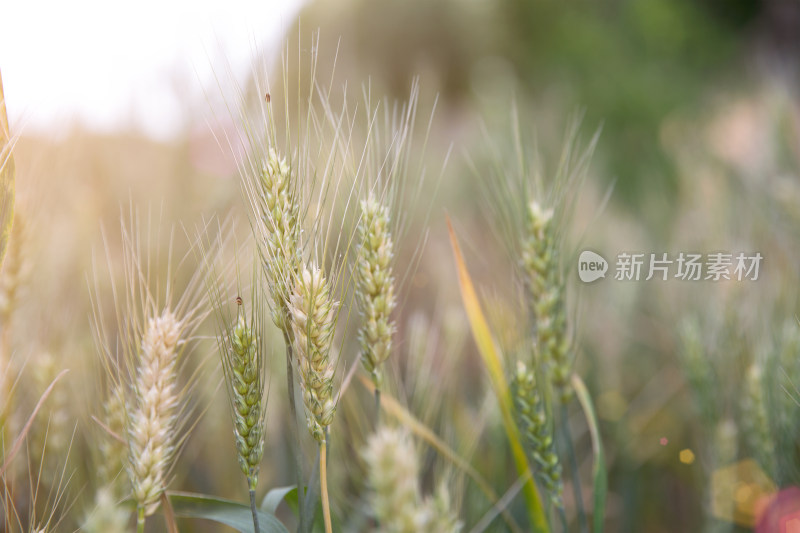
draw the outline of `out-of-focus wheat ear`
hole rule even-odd
[[[94,508],[88,513],[81,527],[81,531],[88,533],[126,533],[128,530],[129,513],[124,507],[120,505],[111,488],[107,486],[103,486],[95,494]]]
[[[14,399],[11,391],[13,383],[9,376],[14,375],[13,345],[12,338],[14,309],[17,307],[20,287],[24,284],[28,271],[28,264],[25,252],[26,225],[22,216],[18,210],[15,215],[15,223],[6,247],[5,260],[0,271],[0,406],[0,427],[5,427],[5,417],[10,416],[13,411]]]
[[[718,422],[717,385],[715,381],[714,374],[705,345],[700,324],[696,318],[689,317],[683,320],[679,326],[679,334],[681,341],[681,347],[679,355],[683,371],[692,390],[698,409],[706,424],[713,428]]]
[[[423,531],[422,524],[425,515],[420,512],[421,496],[418,483],[419,467],[419,460],[409,435],[403,430],[381,427],[369,439],[363,454],[367,466],[370,489],[370,506],[383,531],[401,533]]]
[[[422,511],[425,525],[424,530],[433,533],[459,533],[464,526],[452,509],[450,494],[445,484],[440,484],[435,493],[427,498],[422,507]]]
[[[183,326],[171,311],[165,310],[161,315],[150,319],[141,341],[140,359],[133,389],[134,400],[129,417],[127,430],[129,447],[128,471],[132,484],[134,501],[137,505],[140,531],[144,529],[144,517],[154,513],[159,503],[159,499],[166,486],[168,473],[179,441],[179,431],[178,418],[181,406],[180,390],[177,383],[178,361],[176,350]]]
[[[565,285],[559,263],[559,252],[555,236],[554,213],[552,209],[544,208],[535,200],[529,203],[526,219],[525,234],[521,249],[522,255],[521,260],[531,301],[531,305],[535,321],[536,335],[536,351],[539,363],[547,369],[559,401],[566,404],[572,396],[570,378],[572,362],[571,357],[572,345],[567,329]]]
[[[514,409],[517,422],[526,444],[528,453],[532,459],[531,464],[534,469],[533,475],[548,495],[551,503],[558,510],[563,513],[563,485],[561,464],[555,450],[552,419],[548,416],[543,396],[533,371],[519,360],[512,382],[512,392],[514,400]]]
[[[463,526],[451,508],[449,493],[444,485],[440,485],[434,495],[423,500],[419,486],[420,465],[418,456],[411,438],[405,430],[381,426],[369,439],[363,453],[367,466],[367,473],[370,490],[369,501],[373,513],[382,531],[393,533],[414,533],[418,532],[435,533],[458,533]]]
[[[125,494],[120,478],[120,473],[125,469],[128,456],[128,441],[126,437],[127,413],[125,392],[122,383],[111,383],[104,402],[102,414],[95,420],[101,428],[97,433],[99,440],[96,457],[97,467],[97,488],[92,506],[86,513],[80,529],[89,533],[121,533],[128,530],[130,512],[120,502]]]
[[[388,208],[381,203],[371,194],[361,205],[361,219],[358,226],[359,247],[356,266],[356,295],[363,322],[358,335],[361,346],[361,360],[376,387],[376,397],[379,403],[379,393],[381,385],[381,365],[390,355],[392,344],[392,337],[396,328],[391,316],[396,304],[394,291],[393,260],[393,241],[389,230],[390,224]]]
[[[733,419],[727,418],[720,421],[714,429],[711,454],[714,461],[713,465],[721,467],[730,464],[735,461],[739,451],[739,431],[736,423]]]
[[[6,109],[2,80],[2,76],[0,73],[0,268],[2,266],[11,232],[14,218],[15,190],[15,166],[12,153],[16,140],[11,136]]]
[[[28,272],[25,250],[25,242],[27,235],[25,220],[19,209],[15,214],[14,225],[8,242],[5,259],[0,275],[0,327],[2,327],[2,343],[5,351],[10,351],[10,340],[9,335],[11,327],[11,319],[13,311],[17,306],[19,295],[19,290],[26,280]]]
[[[776,474],[775,470],[776,462],[774,442],[770,428],[765,396],[763,374],[761,364],[755,361],[748,369],[745,376],[744,389],[741,406],[743,415],[741,424],[744,431],[744,436],[750,450],[755,456],[763,469],[773,478]]]
[[[118,477],[125,467],[128,456],[128,442],[126,437],[127,413],[125,393],[122,384],[113,384],[103,405],[103,416],[101,421],[103,425],[103,435],[98,445],[99,459],[97,474],[102,490],[106,490],[113,496],[121,496]]]
[[[0,273],[5,258],[14,218],[15,190],[15,166],[12,153],[15,143],[11,136],[7,115],[1,73],[0,76]],[[8,334],[10,327],[7,317],[1,317],[0,328],[0,380],[0,411],[0,440],[5,440],[6,418],[12,411],[10,405],[12,398],[11,390],[12,384],[9,378],[11,361]]]
[[[59,463],[64,460],[71,441],[72,433],[69,408],[70,402],[63,380],[54,387],[42,407],[42,416],[38,417],[32,429],[30,440],[30,452],[32,456],[42,461],[42,475],[49,476],[58,471]],[[42,352],[32,359],[31,367],[34,389],[41,395],[53,381],[62,369],[58,368],[56,358],[49,352]],[[53,479],[42,479],[46,483],[53,483]]]

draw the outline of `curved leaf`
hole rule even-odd
[[[264,498],[260,506],[260,509],[271,514],[275,514],[281,502],[286,500],[287,504],[291,508],[296,511],[298,504],[297,485],[289,485],[291,486],[277,487],[269,491]]]
[[[253,533],[253,521],[250,506],[233,501],[201,494],[178,492],[169,492],[168,497],[174,511],[175,516],[187,518],[196,518],[214,521],[231,527],[242,533]],[[258,511],[260,533],[289,533],[286,528],[274,515],[263,511]]]

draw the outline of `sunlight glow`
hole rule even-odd
[[[167,138],[179,132],[186,124],[189,102],[203,101],[203,89],[214,85],[214,75],[228,77],[230,73],[240,79],[245,76],[258,52],[266,47],[275,47],[300,8],[302,0],[233,0],[225,2],[206,0],[143,0],[133,3],[80,0],[65,2],[54,0],[24,0],[4,3],[0,20],[0,65],[12,128],[59,133],[78,123],[98,132],[134,128],[157,138]]]

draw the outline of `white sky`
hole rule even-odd
[[[204,90],[214,90],[213,73],[227,79],[229,67],[238,78],[246,75],[258,50],[264,47],[277,52],[281,37],[301,6],[303,0],[138,0],[132,3],[106,0],[0,0],[0,66],[12,131],[29,130],[61,133],[77,120],[94,130],[109,131],[133,127],[155,137],[166,138],[178,132],[185,120],[179,100],[202,100]]]

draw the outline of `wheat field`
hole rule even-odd
[[[439,62],[397,81],[368,55],[392,52],[357,47],[327,31],[347,33],[354,22],[333,17],[324,32],[293,30],[269,61],[257,58],[245,82],[223,74],[205,89],[209,104],[193,127],[173,141],[156,141],[137,133],[102,134],[77,127],[60,138],[15,131],[8,123],[0,79],[0,481],[0,523],[6,532],[230,531],[545,532],[789,531],[800,515],[800,326],[797,319],[800,212],[800,108],[794,91],[768,81],[717,97],[705,113],[675,112],[660,120],[655,142],[673,180],[627,181],[655,161],[637,136],[621,138],[617,115],[599,116],[592,99],[576,110],[548,92],[541,100],[499,84],[470,98],[456,98]],[[686,271],[692,255],[703,260],[696,278]],[[305,25],[326,13],[309,8]],[[635,161],[619,165],[620,152]]]

